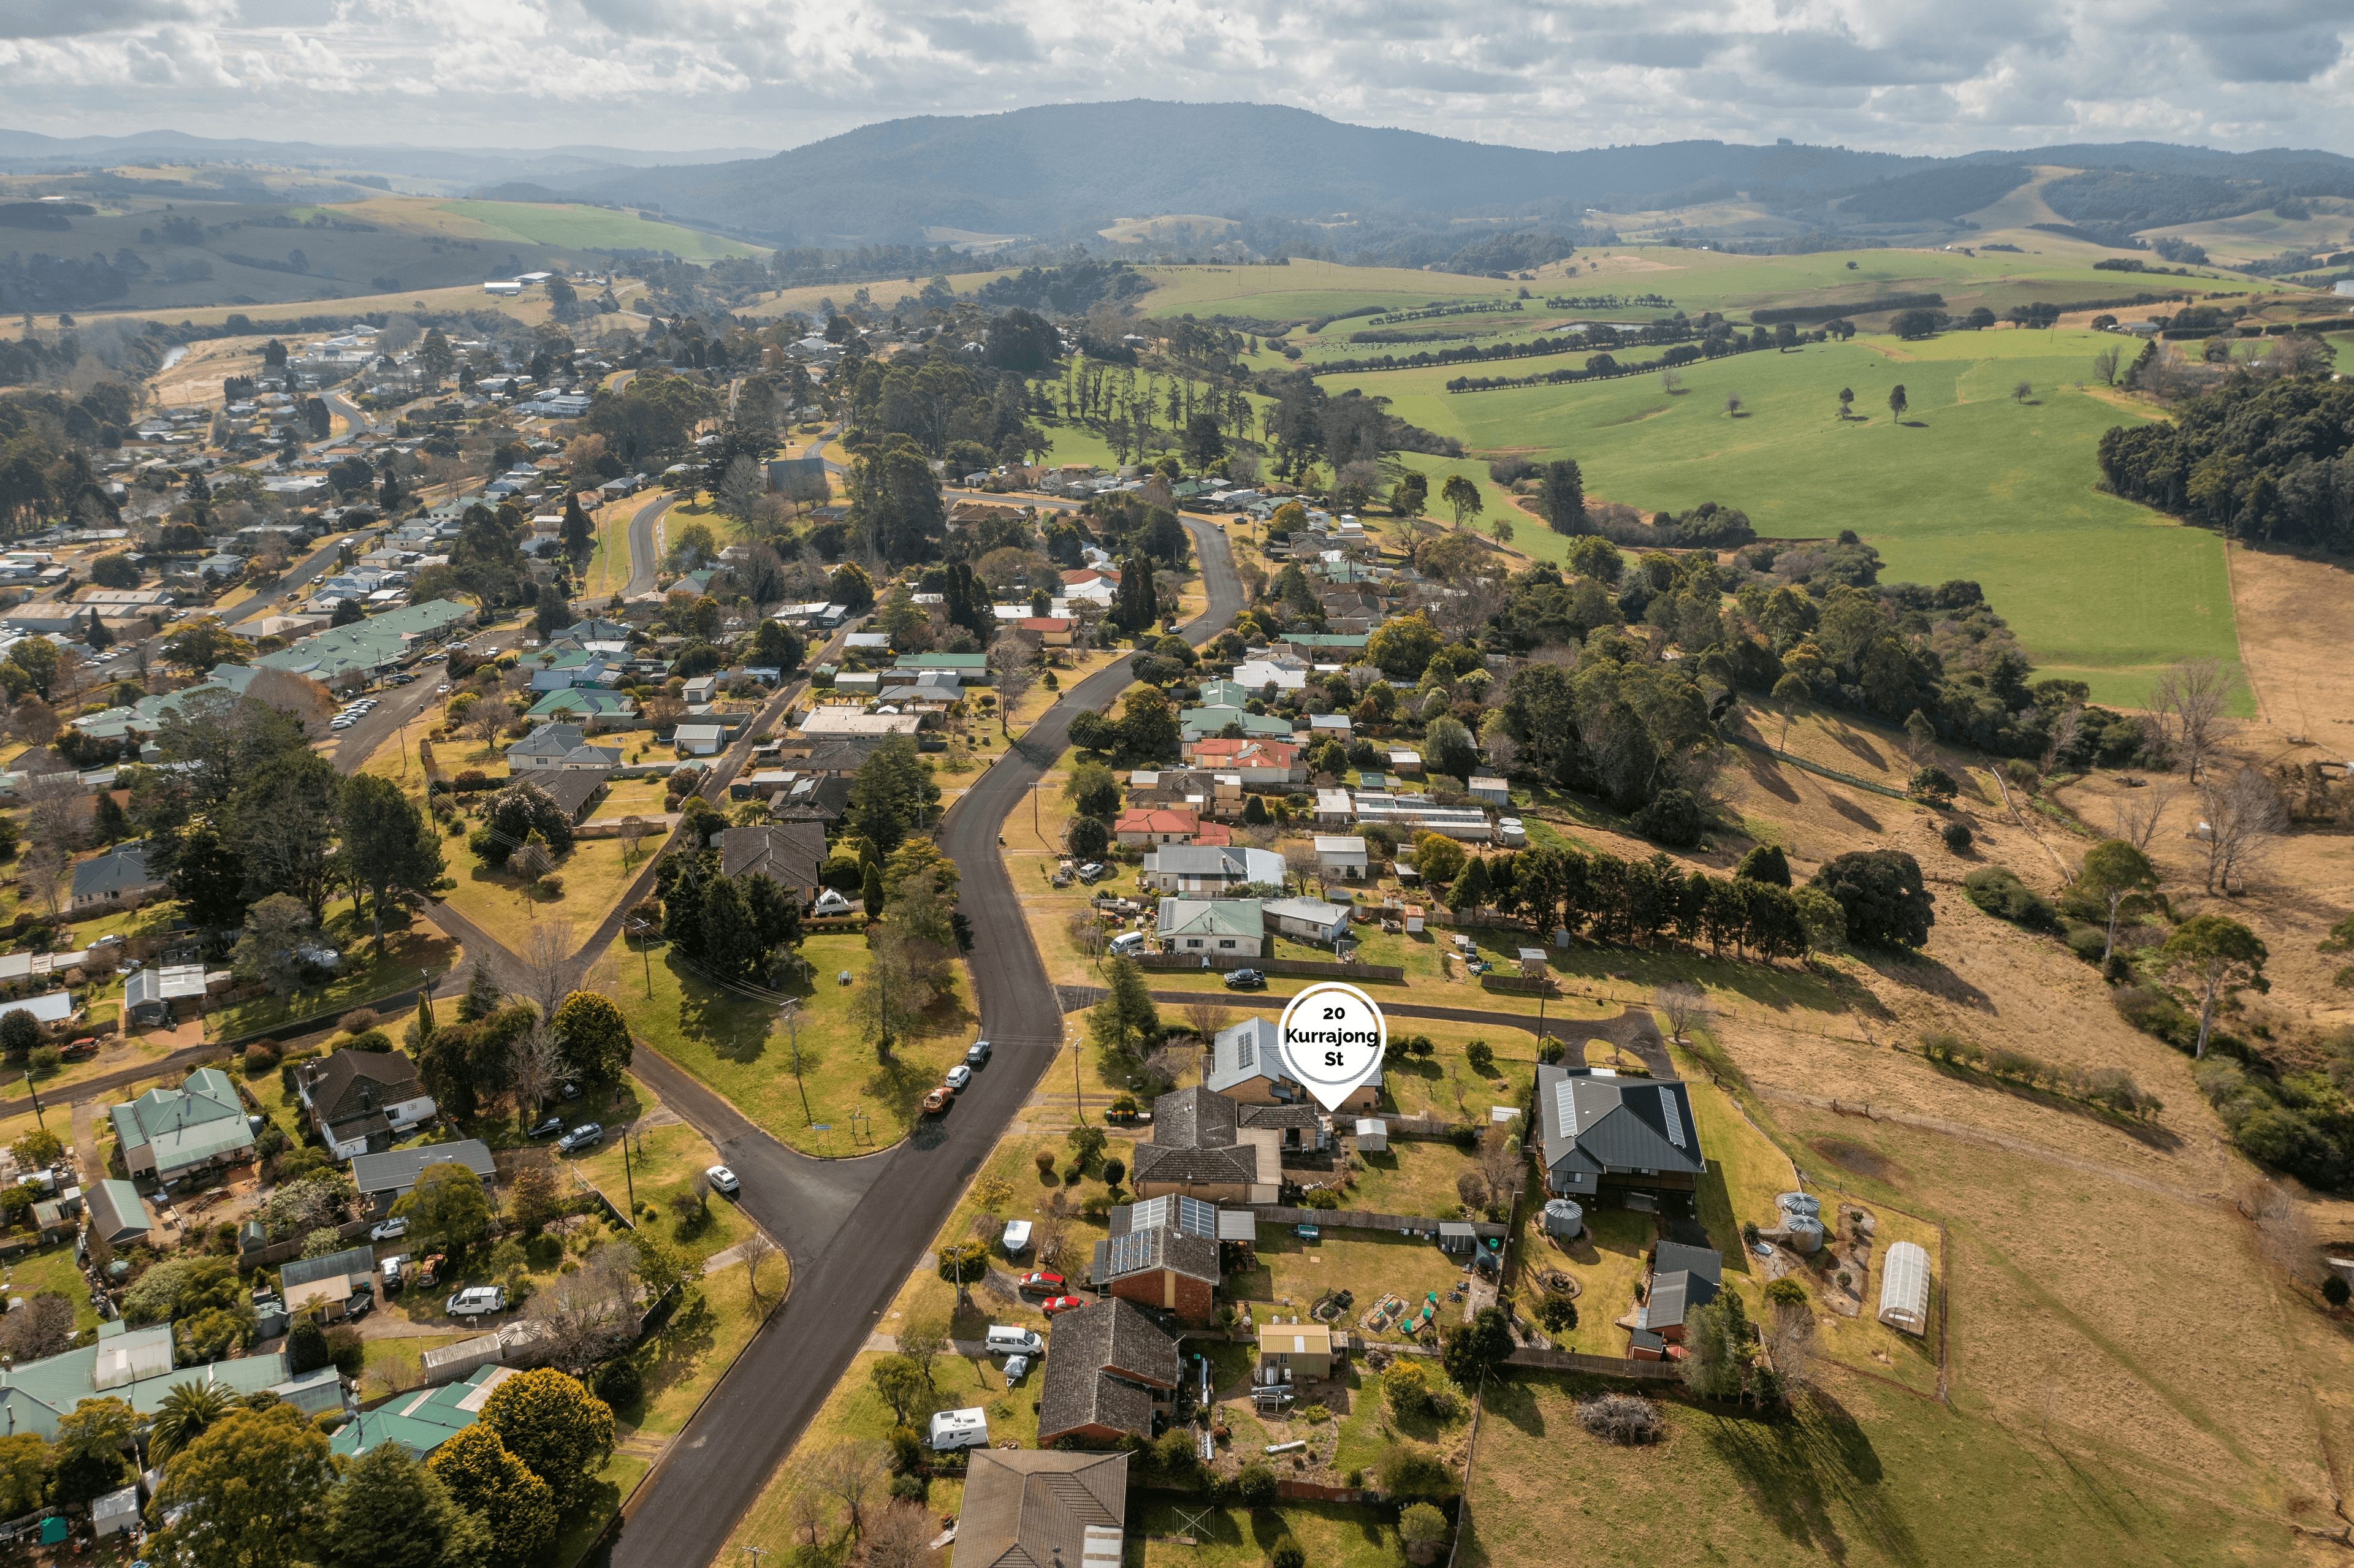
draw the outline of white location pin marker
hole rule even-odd
[[[1320,983],[1298,993],[1288,1004],[1278,1023],[1285,1055],[1293,1075],[1329,1112],[1334,1110],[1373,1075],[1386,1050],[1386,1022],[1379,1007],[1362,990],[1341,983]]]

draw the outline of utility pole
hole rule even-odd
[[[813,1114],[807,1102],[805,1083],[801,1076],[798,1054],[797,1021],[798,999],[788,999],[781,1003],[783,1017],[789,1032],[797,1089],[803,1103],[806,1126],[814,1126]]]
[[[37,1125],[45,1130],[45,1118],[42,1106],[39,1100],[31,1068],[28,1064],[25,1075],[37,1118]]]
[[[621,1135],[621,1143],[625,1164],[625,1181],[629,1196],[630,1211],[634,1225],[636,1212],[631,1159],[633,1137],[640,1137],[626,1130]]]

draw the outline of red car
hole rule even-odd
[[[1025,1275],[1019,1282],[1021,1291],[1053,1295],[1061,1294],[1066,1283],[1063,1276],[1050,1272],[1039,1271]]]
[[[93,1057],[99,1053],[100,1042],[96,1037],[86,1037],[73,1042],[60,1051],[61,1058],[67,1060],[80,1060]]]
[[[1052,1298],[1041,1303],[1039,1309],[1046,1316],[1050,1318],[1061,1312],[1080,1308],[1087,1304],[1083,1299],[1075,1296],[1064,1295]]]
[[[929,1091],[922,1099],[920,1107],[922,1114],[928,1116],[941,1114],[953,1100],[953,1092],[944,1086]]]

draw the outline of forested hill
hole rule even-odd
[[[1746,146],[1707,141],[1551,153],[1341,123],[1301,110],[1258,104],[1196,104],[1138,101],[1036,107],[994,116],[913,118],[873,125],[769,158],[687,168],[648,169],[603,183],[585,194],[626,202],[662,202],[672,214],[738,228],[785,243],[820,243],[830,238],[917,239],[927,226],[991,234],[1044,234],[1118,216],[1181,213],[1303,217],[1348,211],[1509,211],[1550,203],[1572,223],[1583,206],[1617,193],[1650,199],[1707,185],[1770,188],[1802,199],[1925,167],[1934,161],[1807,145]]]

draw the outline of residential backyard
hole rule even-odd
[[[451,906],[488,930],[511,930],[518,920],[526,922],[550,915],[571,921],[583,931],[602,920],[645,863],[646,844],[631,854],[623,840],[583,839],[555,859],[552,874],[561,880],[560,892],[552,898],[537,888],[526,894],[525,880],[512,869],[493,866],[474,857],[460,840],[450,840],[445,850],[456,885],[443,897]]]
[[[388,916],[384,954],[377,956],[369,918],[356,912],[350,898],[329,902],[321,932],[344,956],[343,967],[330,982],[280,999],[267,994],[208,1012],[207,1033],[215,1039],[227,1038],[298,1020],[327,1020],[366,1002],[409,991],[446,972],[460,959],[460,946],[420,917],[403,929],[393,929]]]

